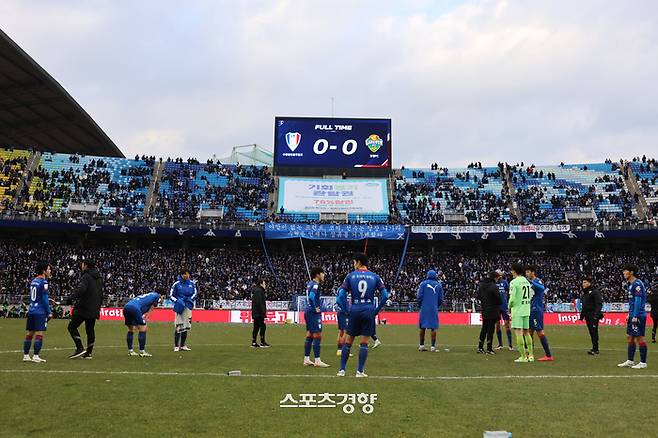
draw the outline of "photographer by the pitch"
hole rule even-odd
[[[592,343],[592,349],[588,351],[588,355],[599,355],[599,337],[598,330],[599,320],[603,318],[602,310],[603,302],[600,292],[592,287],[592,279],[589,277],[585,277],[582,282],[583,294],[581,298],[582,306],[580,316],[580,321],[585,320]]]

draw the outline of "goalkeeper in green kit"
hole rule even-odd
[[[512,328],[515,332],[517,345],[520,357],[514,361],[518,363],[534,362],[533,345],[533,341],[529,331],[530,307],[531,299],[534,293],[530,283],[522,274],[524,270],[523,266],[519,263],[514,263],[511,268],[513,279],[510,283],[509,298],[509,309],[512,314]]]

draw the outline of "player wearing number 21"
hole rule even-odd
[[[513,279],[510,283],[509,300],[508,306],[512,314],[512,329],[515,331],[517,346],[520,356],[515,362],[522,363],[534,361],[533,345],[529,330],[530,310],[530,305],[533,294],[532,286],[527,279],[522,275],[524,270],[523,266],[519,263],[514,263],[511,268]]]
[[[368,377],[365,373],[365,365],[368,353],[368,340],[375,332],[375,318],[388,299],[388,293],[380,277],[368,269],[368,257],[362,253],[355,253],[352,258],[355,271],[347,275],[338,292],[337,302],[341,309],[347,309],[347,293],[351,291],[351,305],[349,312],[349,319],[346,338],[342,351],[340,369],[337,376],[345,376],[345,368],[350,355],[351,346],[355,337],[360,336],[360,345],[356,377]],[[376,291],[380,292],[379,304],[375,306],[375,296]]]

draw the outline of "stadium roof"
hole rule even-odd
[[[40,66],[6,34],[0,29],[0,145],[5,146],[27,148],[31,147],[37,150],[68,153],[79,153],[89,155],[114,156],[124,157],[123,153],[86,112],[59,83]]]
[[[224,164],[240,164],[247,165],[266,166],[273,167],[273,153],[255,144],[250,145],[237,146],[233,148],[231,155],[225,158],[221,158],[219,161]]]

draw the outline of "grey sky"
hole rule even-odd
[[[448,166],[461,166],[477,159],[492,165],[499,160],[543,163],[580,162],[658,153],[658,1],[551,0],[541,1],[307,0],[235,1],[102,0],[1,0],[0,27],[57,79],[79,102],[128,156],[138,153],[202,158],[227,155],[234,145],[257,143],[271,149],[274,115],[329,115],[331,96],[335,97],[335,112],[337,116],[391,117],[393,121],[394,167],[424,165],[435,161]]]

